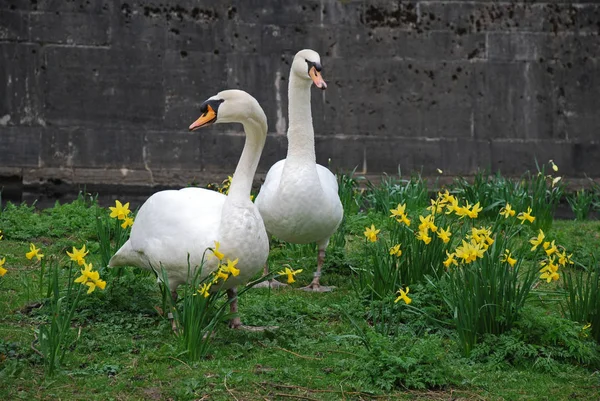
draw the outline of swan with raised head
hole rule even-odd
[[[230,276],[223,285],[231,301],[231,311],[237,311],[237,286],[247,283],[266,263],[269,250],[269,242],[263,221],[257,208],[249,199],[253,179],[266,138],[267,130],[267,121],[263,110],[253,97],[241,90],[225,90],[207,100],[200,106],[201,116],[189,127],[190,131],[216,123],[242,123],[246,136],[245,145],[231,182],[228,196],[210,190],[199,188],[186,188],[179,190],[167,190],[155,193],[141,207],[134,222],[129,239],[110,260],[109,266],[134,266],[158,272],[161,267],[165,270],[171,292],[175,297],[177,287],[188,279],[188,254],[190,267],[194,269],[199,266],[206,248],[215,248],[215,240],[220,244],[219,251],[231,260],[240,259],[236,267],[240,271],[238,277]],[[217,257],[207,257],[201,275],[205,276],[219,268]],[[242,325],[238,316],[230,324],[236,328]]]
[[[318,246],[317,268],[311,283],[302,289],[316,291],[329,291],[329,287],[321,286],[319,282],[326,249],[330,238],[337,229],[343,218],[343,209],[339,197],[336,177],[325,167],[316,163],[314,136],[311,109],[311,87],[313,83],[320,89],[324,90],[327,86],[321,75],[322,68],[319,54],[312,50],[304,49],[295,55],[291,68],[288,89],[289,103],[288,107],[289,125],[287,133],[288,143],[287,157],[273,165],[267,174],[256,200],[256,204],[262,216],[268,233],[284,241],[300,244],[312,243],[316,242]],[[269,271],[265,265],[265,274]]]

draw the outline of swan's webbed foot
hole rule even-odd
[[[335,287],[336,286],[326,286],[320,285],[320,278],[321,274],[320,270],[321,270],[319,265],[318,268],[316,272],[314,273],[314,277],[312,281],[308,286],[302,287],[299,289],[304,291],[319,292],[328,292],[332,291]]]

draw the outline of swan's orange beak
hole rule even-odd
[[[312,66],[309,71],[309,75],[311,78],[316,87],[322,90],[324,90],[328,87],[326,83],[323,79],[319,71],[317,71],[316,67]]]
[[[213,109],[210,105],[207,105],[208,110],[203,114],[193,123],[189,126],[189,131],[193,131],[204,126],[212,124],[216,119],[217,115]]]

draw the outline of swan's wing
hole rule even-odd
[[[141,267],[158,269],[161,264],[166,267],[178,267],[187,266],[187,255],[190,254],[190,265],[195,266],[200,264],[204,250],[210,246],[214,246],[214,240],[218,239],[218,232],[220,224],[222,207],[226,197],[222,194],[209,190],[197,188],[188,188],[178,191],[171,190],[158,192],[149,198],[140,209],[136,217],[130,236],[130,248],[137,253]]]
[[[321,165],[317,164],[317,171],[321,185],[324,190],[328,190],[333,191],[337,196],[338,192],[338,184],[336,176],[328,169]]]
[[[260,211],[261,205],[263,206],[269,199],[273,199],[276,192],[277,192],[281,179],[282,174],[285,164],[285,159],[279,161],[272,166],[269,170],[265,178],[265,181],[261,187],[256,199],[255,202]]]
[[[332,233],[333,234],[343,219],[343,207],[339,195],[337,177],[328,169],[321,165],[317,165],[317,170],[324,193],[331,211],[332,221],[336,221],[335,228]]]

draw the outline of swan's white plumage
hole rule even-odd
[[[239,259],[237,266],[241,273],[236,277],[230,276],[222,288],[228,289],[247,282],[265,264],[268,254],[268,239],[261,216],[249,197],[252,181],[266,137],[267,127],[264,113],[254,98],[242,91],[232,90],[221,92],[213,98],[225,99],[218,109],[216,123],[227,122],[242,122],[246,133],[246,143],[232,180],[228,196],[209,190],[197,188],[161,191],[151,196],[138,211],[129,239],[111,260],[109,266],[134,266],[159,272],[161,268],[165,270],[172,291],[188,279],[188,257],[192,271],[200,265],[206,249],[215,246],[215,240],[220,242],[220,250],[229,260]],[[218,260],[209,250],[206,254],[202,277],[218,268]]]
[[[311,78],[308,73],[311,63],[316,63],[320,66],[319,54],[311,50],[302,50],[296,54],[291,68],[288,93],[289,101],[288,153],[287,158],[276,163],[269,171],[257,197],[256,204],[262,216],[268,232],[283,240],[294,243],[307,243],[316,242],[323,253],[331,236],[337,229],[343,218],[343,210],[339,197],[336,177],[325,167],[317,164],[316,159],[310,101]],[[322,260],[320,251],[318,269],[319,274]]]
[[[327,241],[336,230],[342,220],[343,214],[342,206],[338,194],[338,186],[336,178],[326,167],[317,164],[305,166],[296,166],[286,169],[286,159],[278,162],[269,170],[256,201],[268,232],[280,239],[288,242],[302,244],[315,242],[320,243]]]

